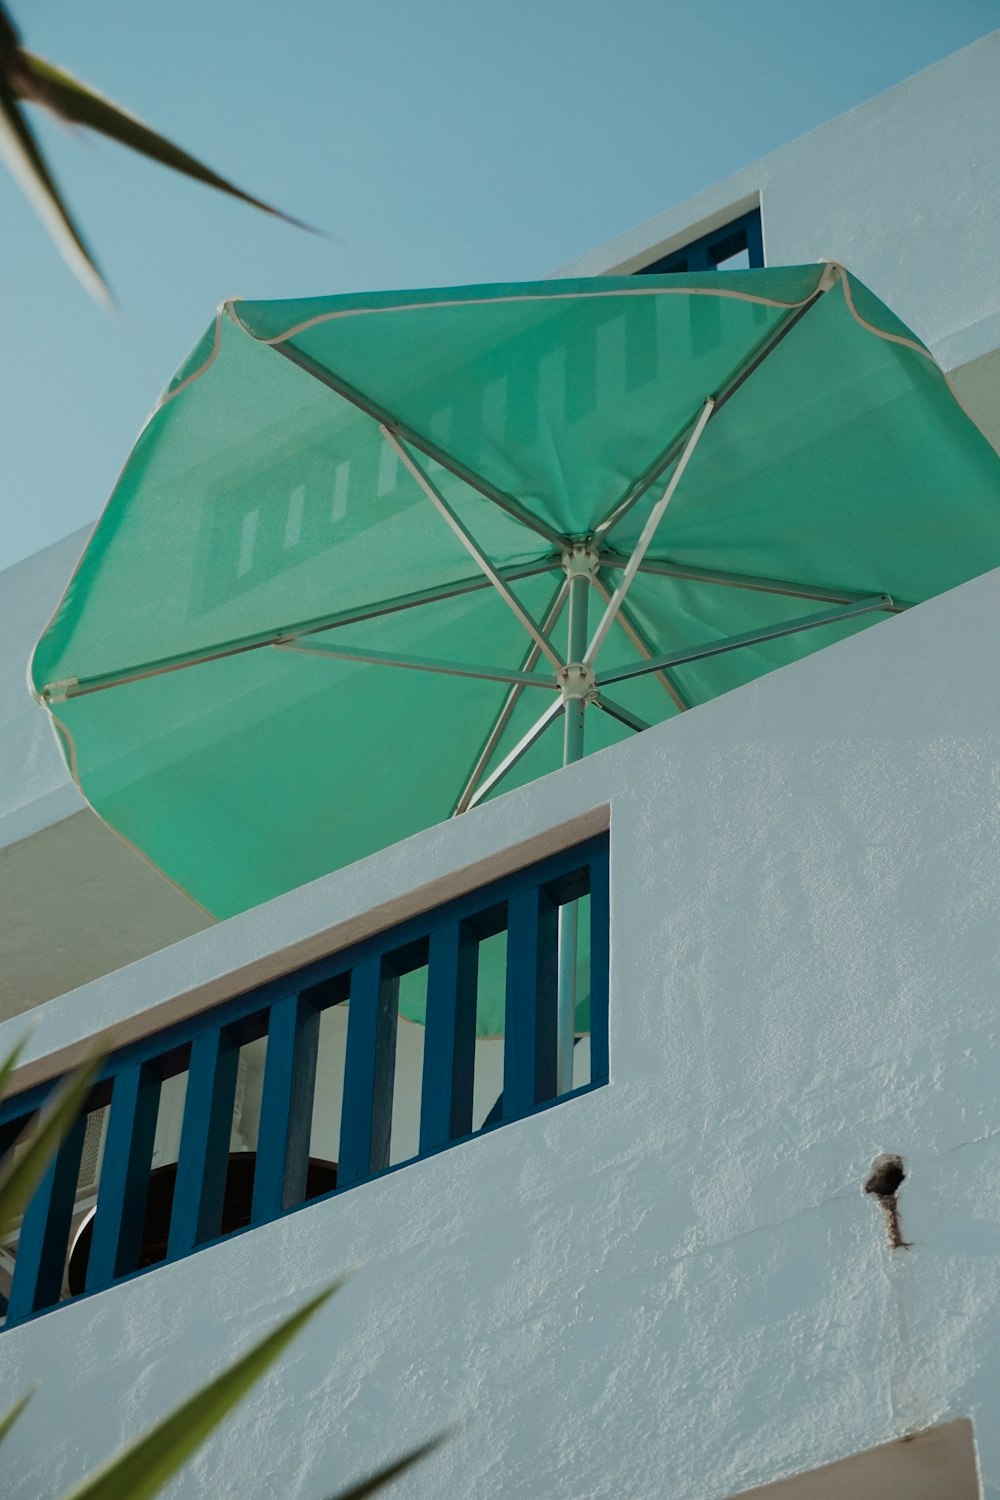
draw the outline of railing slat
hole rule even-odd
[[[253,1193],[252,1223],[270,1220],[305,1197],[317,1059],[320,1011],[305,997],[293,994],[273,1004],[270,1011]]]
[[[138,1266],[161,1083],[149,1066],[135,1063],[119,1072],[114,1080],[86,1283],[87,1291],[100,1289]]]
[[[534,886],[511,896],[508,903],[508,926],[502,1119],[508,1120],[519,1116],[556,1095],[558,952],[558,908],[544,890]]]
[[[590,1062],[591,1084],[606,1083],[609,1078],[609,972],[610,948],[609,871],[609,852],[606,846],[590,860],[590,1031],[591,1035]]]
[[[430,940],[421,1101],[419,1152],[430,1152],[471,1132],[473,1095],[478,964],[478,941],[463,923],[454,923],[433,933]]]
[[[223,1029],[213,1027],[198,1034],[192,1045],[166,1259],[173,1260],[189,1252],[195,1245],[219,1235],[228,1163],[240,1048],[234,1038]]]
[[[398,1006],[398,978],[384,961],[377,957],[358,965],[352,973],[341,1126],[340,1159],[338,1165],[338,1188],[353,1185],[388,1166],[390,1141]]]
[[[68,1241],[85,1133],[85,1117],[81,1116],[71,1126],[25,1212],[18,1243],[12,1287],[7,1312],[8,1326],[37,1311],[58,1301],[61,1292]]]

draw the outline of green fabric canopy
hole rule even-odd
[[[740,272],[562,281],[225,305],[147,423],[31,666],[34,689],[53,715],[71,771],[95,811],[212,914],[223,918],[335,869],[563,764],[567,721],[583,722],[583,752],[595,751],[1000,565],[1000,459],[962,411],[925,347],[865,287],[834,265]],[[622,583],[627,585],[590,657],[585,647]],[[777,628],[819,616],[825,623],[783,634]]]

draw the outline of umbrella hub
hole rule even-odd
[[[595,577],[600,565],[600,558],[596,549],[589,543],[581,542],[565,548],[562,554],[562,566],[568,580],[582,577],[589,581]]]
[[[571,662],[558,670],[557,674],[563,702],[580,701],[594,701],[597,696],[595,673],[591,667],[581,662]]]

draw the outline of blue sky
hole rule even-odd
[[[294,0],[288,4],[179,0],[158,7],[129,0],[10,0],[27,46],[67,66],[253,192],[326,229],[326,239],[300,233],[98,140],[39,126],[52,163],[117,295],[119,309],[111,316],[93,304],[67,271],[13,184],[0,170],[0,252],[7,279],[0,364],[4,453],[0,568],[95,518],[146,415],[169,377],[225,296],[268,297],[538,277],[1000,26],[1000,0],[756,0],[505,0]]]

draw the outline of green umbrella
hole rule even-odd
[[[927,350],[871,292],[835,264],[741,272],[577,280],[226,304],[150,418],[32,663],[32,684],[54,719],[72,773],[95,811],[211,913],[224,918],[708,700],[1000,564],[1000,459],[960,408]]]

